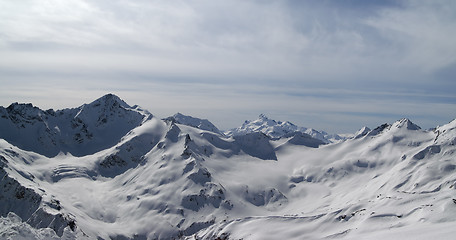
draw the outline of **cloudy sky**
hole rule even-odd
[[[0,105],[7,106],[13,102],[31,102],[42,109],[76,107],[110,92],[116,94],[132,105],[138,104],[159,117],[166,117],[177,112],[209,119],[221,129],[237,127],[246,119],[255,119],[261,112],[276,120],[288,120],[298,125],[339,133],[355,131],[363,126],[375,127],[380,124],[407,117],[425,129],[447,123],[456,117],[456,1],[450,0],[375,1],[353,0],[338,1],[320,0],[301,1],[297,0],[183,0],[163,1],[141,0],[25,0],[18,1],[0,0]]]

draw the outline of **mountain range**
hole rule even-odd
[[[30,104],[14,103],[7,107],[0,108],[0,238],[5,239],[289,239],[427,239],[431,237],[439,239],[450,239],[455,235],[456,211],[456,120],[430,130],[424,130],[406,118],[371,129],[365,127],[348,137],[297,126],[292,123],[272,120],[262,114],[256,120],[246,121],[238,128],[223,132],[208,120],[180,114],[161,119],[138,106],[131,106],[114,94],[108,94],[90,103],[76,108],[57,110],[42,110]]]
[[[314,138],[318,139],[325,143],[333,143],[341,141],[347,138],[340,136],[336,134],[329,134],[324,131],[320,131],[310,128],[296,126],[296,125],[288,121],[283,122],[270,119],[264,114],[260,114],[258,119],[252,121],[246,120],[240,127],[229,130],[224,133],[228,136],[243,135],[247,133],[256,132],[262,132],[273,139],[281,138],[294,133],[295,132],[299,132],[307,134]]]

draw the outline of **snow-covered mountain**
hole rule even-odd
[[[25,104],[13,103],[8,108],[0,107],[0,138],[7,140],[8,142],[25,150],[29,150],[50,157],[54,157],[60,152],[67,152],[77,156],[81,156],[91,154],[107,148],[116,144],[125,134],[145,121],[151,118],[151,114],[137,107],[131,107],[115,95],[109,94],[100,98],[89,104],[85,104],[77,108],[59,110],[55,111],[51,109],[45,111],[33,106],[32,104]]]
[[[164,120],[173,120],[177,123],[197,128],[204,130],[210,131],[218,134],[223,135],[222,131],[221,131],[207,119],[203,119],[197,118],[190,116],[184,115],[180,113],[176,113],[176,114]]]
[[[406,118],[371,130],[363,128],[350,139],[337,143],[326,144],[297,129],[292,129],[275,139],[261,130],[227,136],[216,131],[216,127],[196,118],[179,116],[162,120],[137,107],[131,107],[114,95],[107,95],[91,103],[74,109],[44,111],[30,105],[14,104],[1,110],[0,145],[0,239],[16,238],[37,239],[315,239],[402,239],[453,238],[456,219],[456,120],[430,131],[422,130]],[[84,137],[82,142],[74,140],[77,133]],[[83,122],[72,128],[78,118]],[[293,125],[275,122],[284,126]]]
[[[294,132],[301,132],[309,135],[314,138],[318,139],[326,143],[332,143],[341,141],[346,139],[336,134],[329,134],[323,131],[318,131],[314,129],[310,128],[300,127],[288,121],[283,122],[274,120],[269,118],[263,114],[260,114],[256,120],[246,120],[240,127],[229,130],[225,134],[229,136],[235,136],[253,132],[262,132],[267,135],[274,139],[283,137],[288,135]]]

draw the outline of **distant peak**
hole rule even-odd
[[[412,121],[407,118],[402,118],[394,123],[394,126],[398,128],[404,128],[404,127],[409,130],[419,130],[422,128],[420,127],[412,122]]]
[[[189,115],[186,115],[179,112],[178,112],[171,117],[175,118],[179,123],[179,120],[183,121],[188,120],[204,120],[202,119],[196,118]]]
[[[282,124],[287,125],[296,126],[296,125],[288,121],[286,121]]]
[[[355,139],[360,138],[368,134],[371,130],[371,129],[365,126],[365,127],[362,128],[355,133],[354,137]]]
[[[262,113],[263,114],[261,114],[257,117],[260,119],[268,120],[269,119],[266,115]]]
[[[10,110],[21,108],[21,109],[24,108],[34,108],[34,106],[30,103],[20,103],[16,102],[11,104],[6,108],[8,109],[12,109]]]
[[[274,125],[278,123],[273,119],[268,118],[265,114],[261,114],[259,115],[257,120],[261,120],[260,121],[265,123],[269,125],[273,124]]]
[[[107,101],[114,101],[123,102],[123,100],[118,97],[118,96],[111,93],[109,93],[105,95],[100,98],[101,99],[103,99]]]
[[[172,116],[166,119],[171,120],[173,120],[177,123],[205,130],[209,131],[223,135],[223,133],[214,125],[208,120],[206,119],[202,119],[182,114],[178,112]]]
[[[119,97],[114,94],[110,93],[107,94],[102,97],[108,97],[106,98],[113,97],[117,98]]]
[[[361,128],[358,132],[362,133],[365,132],[366,133],[371,130],[371,129],[365,126]]]
[[[95,107],[102,105],[107,106],[111,106],[118,105],[124,107],[130,107],[129,105],[120,98],[117,96],[111,93],[109,93],[97,99],[88,105],[91,105]]]
[[[189,117],[179,112],[178,112],[172,116],[175,118],[184,117]]]
[[[20,103],[17,102],[10,104],[7,108],[6,107],[7,111],[21,114],[25,114],[27,112],[31,113],[32,112],[41,111],[38,107],[34,106],[30,103]]]
[[[377,135],[381,133],[385,130],[389,130],[391,126],[390,124],[386,123],[383,124],[370,131],[367,135],[369,136],[373,136]]]

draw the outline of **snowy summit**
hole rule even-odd
[[[262,132],[272,138],[280,138],[294,132],[300,132],[305,133],[309,135],[326,143],[338,142],[344,139],[344,138],[336,134],[331,135],[323,131],[319,131],[311,128],[299,127],[292,123],[288,121],[283,122],[274,120],[269,118],[265,114],[260,114],[258,118],[252,121],[246,120],[240,127],[227,131],[226,134],[234,136],[254,132]]]

